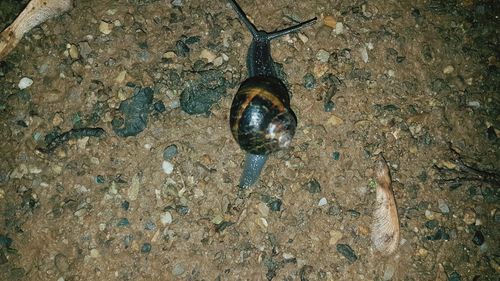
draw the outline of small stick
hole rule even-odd
[[[0,33],[0,60],[7,56],[16,46],[20,41],[24,35],[26,33],[36,26],[71,9],[72,7],[72,0],[31,0],[26,7],[10,26]]]
[[[375,209],[373,213],[373,219],[371,239],[375,249],[385,255],[391,255],[396,249],[400,239],[400,233],[399,222],[395,200],[391,185],[391,179],[388,165],[382,155],[381,153],[377,161],[376,174],[377,187],[376,190],[376,200]]]

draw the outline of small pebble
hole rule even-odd
[[[175,264],[173,268],[172,273],[175,276],[179,276],[183,274],[185,270],[183,266],[180,264]]]
[[[463,220],[467,225],[471,225],[475,223],[476,221],[476,215],[474,211],[470,209],[466,209],[468,210],[465,210]]]
[[[338,35],[343,33],[344,29],[343,23],[341,22],[337,22],[335,28],[335,33]]]
[[[172,144],[168,146],[164,149],[163,155],[163,159],[167,161],[169,161],[173,159],[177,154],[178,153],[178,149],[176,145],[174,144]]]
[[[156,229],[156,227],[155,223],[151,221],[147,221],[144,226],[144,227],[146,230],[150,230],[151,231]]]
[[[332,112],[335,107],[335,103],[332,101],[330,100],[324,103],[324,111],[327,112]]]
[[[159,113],[162,113],[166,111],[166,109],[165,105],[162,101],[158,101],[153,104],[153,108]]]
[[[59,272],[63,273],[68,271],[69,267],[69,263],[68,258],[64,255],[60,253],[59,253],[55,255],[54,260],[55,265]]]
[[[299,38],[304,44],[308,42],[309,38],[305,35],[299,32],[298,34],[297,34]]]
[[[434,211],[433,213],[431,210],[425,210],[425,214],[424,212],[426,218],[429,220],[433,220],[435,217]]]
[[[332,216],[336,216],[340,215],[342,211],[341,210],[339,206],[335,205],[328,207],[328,209],[327,214]]]
[[[475,245],[480,246],[483,244],[485,239],[484,236],[481,231],[477,230],[479,231],[476,231],[472,240]]]
[[[257,219],[257,225],[259,225],[262,229],[263,231],[267,231],[267,228],[269,225],[266,219],[261,217]]]
[[[268,207],[269,207],[271,211],[276,212],[281,210],[282,201],[279,199],[274,199],[269,202],[268,203]]]
[[[164,226],[172,223],[173,219],[171,213],[167,211],[165,212],[164,213],[160,215],[160,220],[161,222]]]
[[[68,47],[69,55],[72,59],[76,59],[75,60],[79,58],[79,54],[78,50],[76,46],[72,44],[68,44]]]
[[[130,201],[125,201],[127,200],[123,201],[121,205],[122,209],[125,209],[123,210],[128,211],[130,203],[128,202]]]
[[[162,168],[164,172],[168,175],[172,173],[174,168],[173,164],[171,162],[164,160],[162,164]]]
[[[261,202],[262,203],[258,203],[257,206],[256,206],[261,216],[266,217],[268,216],[270,210],[268,206],[265,203]]]
[[[364,46],[362,46],[359,50],[361,57],[364,63],[368,63],[369,57],[368,59],[368,55],[367,48]]]
[[[311,180],[304,185],[306,186],[304,186],[307,191],[314,194],[315,193],[319,193],[321,191],[321,187],[319,182],[315,179],[313,179]]]
[[[448,278],[448,281],[461,281],[461,277],[460,274],[455,271],[451,273]]]
[[[336,126],[343,124],[344,120],[339,117],[335,115],[332,114],[328,119],[326,123],[329,125]]]
[[[303,76],[304,81],[304,87],[307,89],[313,89],[316,85],[316,81],[314,75],[311,73],[308,73]]]
[[[321,51],[320,49],[316,55],[316,58],[321,62],[325,63],[328,62],[330,55],[330,53],[325,50],[321,49]]]
[[[336,151],[335,151],[333,152],[332,153],[332,159],[338,161],[340,158],[340,152]]]
[[[95,178],[95,180],[97,184],[101,184],[105,183],[105,178],[101,175],[97,175]]]
[[[128,219],[126,218],[122,218],[118,221],[117,226],[120,227],[125,227],[129,225],[130,224]]]
[[[129,200],[131,201],[135,201],[138,197],[138,196],[140,189],[140,179],[138,175],[137,174],[132,177],[131,184],[127,191],[127,195]]]
[[[450,210],[448,206],[444,200],[440,199],[438,199],[438,208],[440,209],[441,213],[446,214],[447,214],[451,211]]]
[[[33,80],[27,77],[23,77],[19,82],[18,85],[19,89],[23,90],[24,89],[28,88],[29,87],[33,84]]]
[[[217,56],[214,53],[207,49],[205,49],[201,51],[200,58],[205,59],[210,63],[214,61],[215,60]]]
[[[386,281],[392,280],[393,276],[395,272],[395,268],[392,264],[388,264],[385,269],[384,271],[383,280]]]
[[[356,261],[358,257],[356,255],[352,248],[349,245],[345,244],[337,244],[336,249],[339,253],[340,253],[351,262],[352,262]]]
[[[337,22],[334,17],[330,16],[325,16],[323,22],[324,20],[324,25],[329,27],[333,29],[333,28],[337,28],[336,27]]]
[[[96,249],[91,249],[90,254],[90,255],[92,258],[96,258],[100,257],[100,254],[98,250]]]
[[[439,223],[438,222],[437,220],[430,220],[426,222],[424,223],[426,224],[424,224],[426,228],[431,229],[433,229],[437,227]]]
[[[172,59],[176,57],[176,56],[175,52],[171,51],[167,51],[169,52],[165,52],[162,57],[162,58],[167,59]]]
[[[178,7],[182,7],[183,3],[182,4],[182,0],[172,0],[171,3],[173,6]]]
[[[323,197],[323,198],[320,199],[318,203],[318,206],[323,206],[327,204],[327,199]]]
[[[114,26],[112,23],[104,22],[106,21],[101,21],[99,25],[99,31],[104,34],[107,35],[111,33]]]
[[[454,71],[454,67],[451,65],[446,66],[443,70],[443,73],[446,74],[450,74]]]
[[[152,247],[150,243],[144,243],[141,248],[141,252],[144,253],[148,253],[150,252]]]
[[[480,108],[480,106],[481,106],[479,101],[471,101],[466,104],[470,107],[476,108]]]
[[[177,205],[176,208],[176,212],[181,215],[185,215],[189,213],[189,207],[182,205]]]

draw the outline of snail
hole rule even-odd
[[[239,188],[247,188],[254,184],[258,179],[270,153],[289,147],[293,138],[297,124],[297,118],[290,106],[290,97],[287,89],[283,82],[278,78],[274,66],[274,62],[271,55],[270,44],[271,40],[299,30],[314,23],[316,18],[298,24],[284,29],[268,33],[257,29],[248,19],[238,4],[233,0],[228,0],[242,22],[254,37],[247,53],[247,66],[249,77],[240,86],[232,102],[230,113],[230,126],[233,137],[246,153],[246,157],[242,175],[239,184]]]

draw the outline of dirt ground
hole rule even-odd
[[[317,16],[318,24],[272,43],[273,57],[282,67],[299,122],[292,148],[272,155],[257,185],[245,191],[237,188],[244,156],[229,132],[229,107],[239,84],[247,76],[245,57],[251,36],[225,1],[82,0],[69,12],[34,28],[0,65],[1,162],[0,167],[0,280],[471,280],[498,280],[500,269],[500,140],[500,55],[499,48],[500,4],[496,1],[341,1],[239,0],[240,4],[258,28],[270,31]],[[401,227],[401,241],[395,254],[386,258],[371,248],[370,229],[375,194],[373,174],[375,156],[382,152],[389,163]],[[0,1],[0,30],[13,20],[27,1]],[[18,87],[22,78],[30,78],[34,84],[22,90]],[[128,111],[123,103],[139,102]]]

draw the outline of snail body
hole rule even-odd
[[[247,66],[249,77],[240,86],[233,100],[230,112],[230,127],[233,136],[243,150],[247,152],[243,171],[239,185],[242,189],[249,187],[257,181],[270,153],[289,147],[294,136],[297,124],[297,118],[290,106],[290,96],[284,83],[277,77],[273,60],[271,54],[270,44],[271,40],[298,30],[311,24],[317,19],[315,18],[288,28],[269,33],[257,30],[253,24],[248,20],[245,14],[234,0],[229,0],[229,2],[238,15],[240,19],[251,33],[253,37],[247,56]]]

